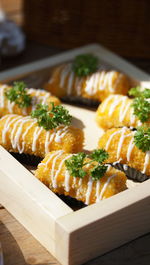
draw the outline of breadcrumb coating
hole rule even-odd
[[[109,154],[109,158],[105,161],[111,163],[118,161],[123,164],[126,164],[132,168],[134,168],[147,175],[148,176],[150,176],[150,151],[144,152],[136,147],[135,143],[134,142],[134,137],[135,131],[131,131],[131,130],[125,127],[121,128],[113,128],[106,131],[99,140],[98,147],[99,148],[104,148]]]
[[[32,97],[31,106],[23,108],[21,108],[16,104],[13,102],[11,103],[9,99],[5,96],[5,92],[10,91],[8,90],[12,88],[9,86],[0,84],[0,117],[1,117],[7,114],[16,114],[25,116],[30,115],[31,111],[34,110],[36,105],[40,103],[49,105],[50,109],[51,108],[51,104],[49,103],[53,102],[55,104],[53,105],[58,105],[61,103],[59,99],[48,92],[40,89],[32,89],[34,88],[27,89],[28,94]]]
[[[33,119],[29,116],[24,117],[19,115],[13,114],[9,114],[4,116],[0,119],[0,144],[9,151],[14,152],[24,153],[41,157],[45,157],[45,154],[53,150],[57,150],[62,149],[69,153],[81,151],[83,146],[83,142],[84,138],[82,130],[79,129],[72,126],[67,126],[61,125],[54,129],[46,131],[43,127],[39,127],[37,123],[36,119]]]
[[[116,71],[109,71],[99,70],[92,74],[85,77],[80,77],[76,76],[72,69],[72,63],[67,63],[69,64],[64,64],[57,67],[53,70],[50,80],[44,85],[44,88],[60,98],[67,96],[79,96],[85,98],[96,100],[101,102],[108,96],[111,94],[121,94],[126,95],[130,87],[128,79],[124,74]]]
[[[61,150],[60,151],[56,151],[48,153],[43,160],[38,166],[37,170],[35,172],[35,176],[46,185],[54,192],[60,194],[68,195],[87,204],[91,204],[112,196],[126,189],[126,178],[125,174],[109,166],[104,176],[99,180],[92,180],[89,172],[90,166],[85,168],[87,173],[84,178],[72,177],[69,173],[65,165],[65,160],[71,157],[73,154],[66,153]]]

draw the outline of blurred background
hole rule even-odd
[[[118,54],[128,59],[134,63],[149,71],[150,57],[150,21],[149,17],[150,5],[150,0],[144,0],[140,1],[134,0],[81,0],[72,1],[66,0],[0,0],[0,6],[7,18],[13,21],[22,28],[26,38],[26,42],[24,52],[16,58],[15,63],[17,65],[45,57],[63,50],[81,46],[82,45],[92,43],[99,43],[103,45]],[[5,58],[5,60],[2,59],[1,70],[9,68],[14,65],[14,59],[9,58]]]

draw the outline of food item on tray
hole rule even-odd
[[[16,152],[43,157],[45,156],[45,154],[53,150],[57,150],[62,149],[68,152],[77,152],[82,149],[84,136],[82,130],[81,130],[70,125],[71,117],[66,109],[59,105],[52,108],[54,109],[48,111],[48,106],[46,105],[39,104],[36,109],[32,113],[32,117],[28,116],[24,117],[19,115],[14,114],[10,114],[3,116],[0,120],[0,144],[10,152]]]
[[[141,92],[138,87],[136,88],[132,88],[128,95],[135,96],[137,97],[135,99],[131,99],[126,96],[120,95],[111,95],[104,100],[100,105],[97,110],[96,117],[97,124],[101,127],[105,129],[107,129],[115,127],[123,127],[123,126],[136,128],[142,124],[144,123],[150,126],[150,89],[145,89],[145,90]]]
[[[65,152],[61,150],[48,153],[40,164],[35,172],[35,176],[41,181],[49,187],[55,193],[67,195],[85,203],[86,205],[91,204],[114,195],[126,189],[126,178],[125,174],[111,167],[110,165],[108,166],[101,164],[107,156],[105,154],[103,155],[104,150],[95,150],[90,158],[83,153],[79,153],[74,155]],[[101,153],[99,157],[99,152]]]
[[[86,102],[86,99],[88,104],[92,104],[92,102],[98,103],[102,101],[111,94],[121,94],[126,95],[130,87],[128,79],[124,74],[114,70],[108,71],[101,68],[97,57],[93,55],[89,54],[78,55],[74,60],[73,63],[66,63],[56,67],[53,71],[50,79],[44,86],[44,88],[60,98],[66,98],[73,101],[73,100]]]
[[[45,91],[40,89],[32,89],[34,88],[27,89],[25,83],[23,82],[14,82],[14,86],[11,86],[0,84],[0,116],[4,116],[4,115],[13,113],[16,114],[25,116],[30,115],[31,111],[34,110],[36,105],[40,103],[45,104],[50,104],[51,101],[55,104],[53,105],[58,105],[60,104],[60,100],[56,97],[51,95],[51,93]]]
[[[113,128],[106,131],[101,137],[98,144],[98,148],[104,148],[110,154],[106,162],[111,164],[116,167],[124,171],[128,177],[135,180],[142,181],[150,177],[150,127],[140,127],[134,131],[128,128],[125,127],[121,128]]]

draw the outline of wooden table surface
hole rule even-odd
[[[1,240],[4,256],[4,265],[20,265],[35,264],[40,265],[57,264],[55,265],[61,264],[35,239],[34,239],[30,233],[11,215],[0,204],[0,242]],[[150,233],[145,235],[106,254],[88,262],[86,265],[149,265],[150,263]],[[56,49],[36,44],[32,42],[28,42],[27,48],[25,53],[19,56],[15,59],[13,58],[5,60],[3,58],[2,64],[0,68],[1,71],[24,63],[45,57],[60,51]],[[147,60],[130,58],[130,61],[150,73],[150,60]],[[136,219],[135,222],[139,222]]]

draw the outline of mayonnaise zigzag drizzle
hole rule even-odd
[[[51,85],[56,82],[59,88],[64,90],[66,94],[64,96],[74,95],[81,96],[86,93],[87,95],[92,97],[97,95],[98,91],[102,91],[107,90],[109,95],[110,94],[114,92],[115,94],[123,79],[124,80],[125,76],[121,73],[114,71],[105,71],[100,68],[94,73],[84,77],[78,77],[74,72],[72,69],[72,65],[73,64],[69,63],[68,64],[64,64],[60,66],[55,69],[54,73],[48,82]],[[59,79],[58,84],[56,79]]]
[[[34,110],[37,104],[41,103],[42,104],[49,104],[52,100],[54,103],[55,104],[59,104],[59,100],[55,97],[51,96],[51,93],[43,90],[41,89],[37,89],[29,88],[31,89],[26,89],[28,94],[32,97],[31,106],[27,108],[26,107],[22,108],[18,108],[20,107],[14,103],[16,102],[10,102],[5,95],[5,93],[7,90],[8,92],[11,87],[10,87],[6,85],[0,85],[0,116],[2,116],[9,113],[11,114],[13,113],[25,116],[30,114],[30,112]]]
[[[105,112],[107,107],[109,106],[109,110],[108,115],[109,116],[111,117],[114,113],[116,110],[116,108],[119,104],[120,106],[119,115],[119,119],[117,119],[121,122],[123,122],[125,118],[128,111],[130,110],[130,119],[129,121],[131,125],[134,124],[136,116],[133,114],[133,108],[131,108],[132,100],[130,100],[127,96],[115,95],[110,95],[102,104],[100,111],[100,112],[104,113]]]
[[[29,116],[25,116],[25,117],[15,114],[10,114],[3,116],[0,120],[0,130],[1,128],[0,144],[2,144],[7,150],[7,147],[20,153],[26,152],[27,147],[30,151],[31,149],[31,153],[35,154],[39,151],[38,148],[45,149],[40,151],[44,154],[45,154],[51,151],[51,143],[53,142],[60,145],[61,147],[62,141],[68,132],[71,132],[72,127],[68,126],[61,125],[54,129],[53,130],[45,131],[43,127],[39,127],[37,123],[36,119],[34,119]],[[42,146],[41,142],[42,144],[43,142],[43,148]]]
[[[103,90],[107,89],[111,92],[114,93],[117,87],[117,86],[123,75],[120,72],[118,79],[117,78],[114,82],[114,76],[116,72],[114,71],[108,71],[110,72],[103,71],[99,71],[94,74],[93,74],[87,78],[86,82],[85,91],[90,95],[94,95],[99,89],[99,91],[103,91]]]
[[[133,101],[133,100],[126,96],[120,95],[109,95],[99,106],[96,113],[96,118],[98,125],[102,127],[103,128],[107,129],[116,127],[116,128],[124,126],[137,128],[137,127],[142,125],[142,123],[138,118],[138,117],[134,115],[134,108],[132,107]]]
[[[96,181],[92,180],[92,178],[89,173],[88,169],[89,165],[86,169],[87,173],[86,177],[82,179],[83,178],[72,177],[67,169],[65,165],[65,160],[69,159],[73,154],[68,154],[61,150],[49,153],[39,165],[38,168],[35,173],[36,177],[43,180],[48,185],[50,189],[54,190],[55,192],[62,193],[62,190],[64,190],[64,194],[72,196],[74,193],[73,197],[80,200],[84,201],[87,205],[91,203],[91,196],[95,196],[94,197],[95,202],[99,202],[101,200],[105,198],[105,193],[107,189],[111,189],[111,188],[110,184],[112,179],[116,178],[117,173],[109,174],[110,170],[112,170],[112,166],[108,166],[107,172],[105,177],[101,179]],[[107,176],[108,173],[108,178]]]
[[[108,151],[111,162],[114,162],[119,159],[125,161],[121,163],[134,164],[137,166],[137,162],[139,158],[139,165],[138,165],[141,170],[142,173],[146,173],[150,175],[150,151],[144,152],[137,148],[134,142],[134,139],[135,131],[131,131],[131,130],[125,127],[118,129],[112,129],[106,132],[100,139],[99,144],[99,148],[105,148],[106,151]],[[133,156],[133,151],[134,153],[134,159]]]

